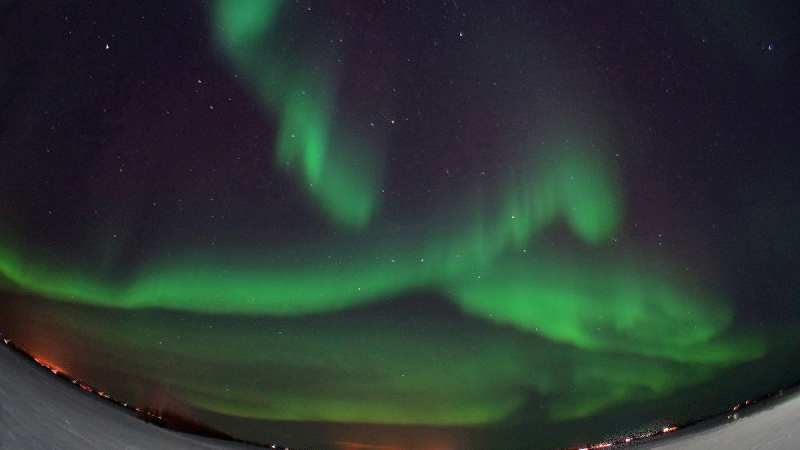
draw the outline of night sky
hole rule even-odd
[[[800,380],[800,279],[800,115],[798,11],[776,2],[598,2],[181,0],[168,2],[0,2],[0,331],[35,356],[127,403],[188,416],[239,438],[311,449],[536,449],[577,445],[701,418]]]

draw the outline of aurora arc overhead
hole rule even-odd
[[[136,370],[139,377],[151,369],[159,373],[185,403],[214,412],[247,418],[392,424],[467,425],[499,423],[523,407],[525,392],[567,392],[564,383],[581,387],[581,396],[568,394],[547,411],[555,421],[585,417],[627,400],[634,391],[642,398],[658,398],[710,378],[719,369],[760,357],[766,347],[759,337],[728,335],[733,313],[724,292],[679,279],[665,269],[669,263],[634,254],[618,255],[607,244],[624,223],[625,199],[621,175],[608,154],[578,138],[568,145],[501,150],[515,162],[503,184],[487,194],[445,201],[442,216],[409,224],[390,230],[375,225],[385,155],[384,138],[367,138],[350,130],[359,113],[337,110],[337,71],[333,60],[285,51],[275,35],[284,2],[220,0],[214,3],[212,14],[217,49],[260,100],[264,111],[277,123],[273,160],[336,230],[334,235],[303,243],[274,245],[267,251],[232,249],[212,254],[190,248],[155,257],[122,275],[94,274],[92,259],[65,262],[5,235],[0,247],[0,286],[4,291],[41,296],[52,300],[120,310],[146,308],[207,314],[267,317],[275,323],[306,320],[314,331],[284,347],[264,336],[242,361],[225,362],[242,370],[223,393],[212,377],[187,377],[182,367],[214,363],[251,328],[212,338],[201,336],[186,347],[167,350],[182,364]],[[463,337],[457,326],[431,319],[432,336],[415,336],[407,323],[389,331],[378,324],[356,323],[337,328],[315,319],[383,302],[404,295],[434,295],[450,301],[460,312],[494,330],[472,338],[471,349],[458,343]],[[584,355],[586,363],[568,367],[569,381],[560,380],[541,363],[554,350],[530,349],[502,338],[508,331],[552,343],[561,352]],[[86,326],[125,348],[144,352],[144,331],[97,322]],[[565,226],[579,239],[583,249],[574,255],[532,244],[545,230]],[[308,391],[277,379],[301,379],[315,369],[329,374],[328,384]],[[282,375],[258,390],[247,383],[263,363]],[[357,351],[381,348],[395,357],[380,361]],[[427,364],[439,349],[451,356],[448,366]],[[337,356],[338,342],[351,342],[354,348]],[[388,375],[405,371],[402,380]],[[442,381],[457,378],[459,385]]]

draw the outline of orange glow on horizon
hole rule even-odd
[[[332,444],[338,446],[343,450],[404,450],[403,448],[389,445],[377,445],[357,442],[345,441],[336,441],[334,442],[329,442]]]
[[[31,355],[36,362],[45,367],[55,374],[63,374],[69,377],[69,373],[65,370],[60,365],[56,364],[49,360],[39,356],[35,355]]]

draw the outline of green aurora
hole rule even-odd
[[[298,327],[307,331],[290,340],[254,325],[217,334],[199,334],[180,345],[157,350],[143,337],[175,324],[86,321],[85,336],[104,336],[116,347],[141,356],[153,351],[167,352],[173,362],[118,369],[140,377],[156,376],[184,403],[221,414],[258,419],[430,425],[479,425],[505,422],[524,406],[530,392],[559,399],[546,413],[554,420],[583,418],[631,399],[656,399],[711,378],[716,371],[762,356],[765,346],[760,338],[727,334],[734,316],[723,292],[672,276],[667,263],[616,253],[606,245],[622,225],[625,212],[621,176],[602,150],[578,143],[544,152],[537,146],[523,149],[499,196],[477,197],[447,210],[446,219],[428,222],[422,232],[412,224],[395,232],[371,225],[379,205],[383,150],[380,139],[366,139],[348,132],[353,117],[335,115],[337,77],[333,62],[314,54],[287,54],[279,38],[282,2],[220,0],[212,8],[218,49],[259,98],[279,127],[273,157],[338,231],[334,238],[259,251],[239,249],[222,255],[188,251],[158,257],[120,277],[93,273],[91,260],[63,262],[42,250],[22,245],[9,234],[0,247],[0,271],[3,291],[101,308],[128,310],[151,308],[214,315],[242,315],[265,319],[272,329]],[[406,322],[391,325],[367,321],[332,324],[330,317],[408,295],[445,298],[482,331],[466,334],[462,325],[426,318],[425,335]],[[583,249],[566,258],[552,249],[538,248],[536,240],[545,230],[566,225],[579,239]],[[233,375],[224,388],[215,375],[196,368],[224,365]],[[273,376],[257,387],[249,382],[266,368]],[[251,337],[247,350],[232,350]],[[531,341],[511,340],[508,335],[529,337]]]
[[[171,396],[193,407],[237,417],[276,420],[366,423],[394,425],[473,426],[514,423],[516,414],[535,395],[550,405],[544,413],[553,420],[572,420],[586,417],[633,398],[639,401],[663,398],[681,389],[707,380],[733,360],[757,356],[760,349],[756,341],[740,339],[735,353],[721,347],[709,358],[708,343],[691,344],[655,343],[664,334],[654,334],[651,340],[658,351],[672,346],[686,354],[697,352],[697,357],[672,358],[670,353],[631,356],[636,350],[622,351],[624,344],[611,351],[553,342],[546,338],[474,318],[455,320],[448,316],[424,315],[397,317],[391,311],[276,318],[242,317],[231,327],[224,317],[208,317],[144,310],[133,316],[126,309],[109,313],[91,308],[69,308],[65,305],[34,312],[37,321],[53,324],[81,323],[69,333],[77,336],[72,348],[93,348],[91,360],[81,350],[74,353],[63,366],[69,372],[91,372],[94,381],[110,392],[127,390],[118,379],[149,379],[153,385],[166,385]],[[221,384],[218,372],[227,373]]]
[[[473,224],[463,221],[446,225],[443,229],[430,229],[422,236],[413,230],[400,237],[369,234],[352,243],[352,251],[333,251],[327,242],[284,251],[303,258],[291,263],[278,263],[278,255],[252,255],[251,260],[277,262],[267,267],[228,267],[211,257],[197,254],[144,266],[129,282],[88,276],[91,262],[72,263],[67,267],[52,265],[6,246],[0,267],[4,275],[25,291],[67,300],[113,307],[160,307],[218,313],[244,313],[286,315],[335,311],[407,291],[448,285],[454,277],[475,273],[490,267],[497,258],[528,243],[533,235],[561,216],[587,244],[599,244],[614,232],[620,217],[617,180],[613,172],[589,153],[581,159],[571,154],[545,162],[543,172],[523,177],[531,180],[509,194],[491,220],[479,220]],[[346,260],[333,261],[326,256],[330,254],[350,253]],[[456,217],[467,217],[470,211],[452,213]]]
[[[678,388],[708,379],[716,370],[759,357],[764,351],[763,341],[750,337],[732,337],[725,334],[733,317],[724,297],[692,285],[683,285],[657,273],[664,267],[615,256],[601,247],[619,227],[621,200],[615,172],[590,154],[563,154],[549,159],[521,190],[510,190],[493,218],[473,225],[454,225],[393,241],[367,233],[348,259],[334,263],[328,257],[329,243],[289,250],[305,257],[294,264],[222,265],[209,256],[193,255],[144,266],[136,276],[117,279],[89,275],[89,261],[64,267],[6,244],[0,264],[8,290],[108,308],[156,308],[219,314],[244,314],[297,320],[305,315],[343,311],[403,294],[431,292],[450,299],[464,312],[502,327],[507,325],[573,349],[605,356],[569,369],[572,384],[582,387],[579,395],[560,400],[548,413],[558,420],[584,417],[625,400],[635,391],[640,399],[667,395]],[[326,391],[299,389],[281,383],[255,391],[245,382],[221,392],[213,374],[198,378],[179,372],[184,363],[159,368],[139,367],[169,385],[183,402],[218,413],[249,418],[397,424],[468,425],[497,422],[511,417],[525,400],[524,392],[550,393],[559,384],[540,363],[553,357],[485,337],[467,353],[461,351],[457,330],[442,322],[432,326],[447,345],[440,353],[449,355],[446,367],[424,363],[438,340],[426,337],[414,344],[410,331],[367,324],[352,328],[299,327],[314,330],[288,348],[264,342],[246,353],[246,362],[227,361],[250,378],[265,366],[293,381],[320,370],[334,373]],[[528,244],[542,230],[560,218],[583,240],[588,257],[557,258]],[[236,334],[175,349],[188,368],[206,365],[246,339],[244,335]],[[143,333],[115,326],[96,332],[114,341]],[[369,358],[360,349],[394,349],[389,360]],[[408,380],[398,380],[386,375],[407,372]],[[617,369],[607,370],[608,359],[619,360]],[[115,349],[138,345],[136,340],[118,344]],[[286,361],[309,359],[295,367]],[[269,261],[271,257],[251,257],[251,261]],[[355,350],[342,352],[343,341]]]
[[[273,27],[277,24],[283,1],[266,2],[233,0],[217,2],[214,13],[219,46],[237,71],[241,72],[257,92],[267,110],[277,117],[279,124],[278,138],[275,144],[275,158],[306,190],[309,197],[319,205],[335,224],[361,229],[368,224],[376,207],[380,168],[378,148],[346,134],[336,133],[336,129],[345,129],[348,125],[338,118],[338,127],[334,130],[333,105],[335,101],[335,79],[333,65],[327,56],[320,56],[309,51],[301,55],[286,52],[284,39],[275,39]]]

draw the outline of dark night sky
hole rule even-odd
[[[651,426],[698,418],[797,380],[798,366],[785,362],[798,348],[800,245],[798,69],[800,48],[795,8],[776,2],[578,2],[394,1],[180,1],[155,5],[130,2],[0,2],[0,330],[32,351],[130,402],[187,413],[234,435],[265,442],[351,450],[343,441],[408,448],[562,447]]]

